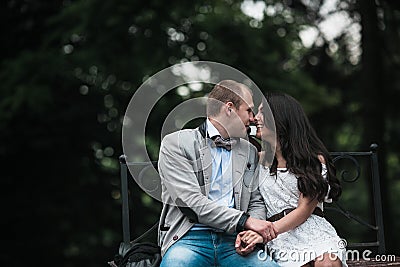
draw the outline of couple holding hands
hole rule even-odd
[[[323,203],[338,199],[341,189],[332,161],[327,150],[312,128],[302,107],[293,97],[279,93],[268,93],[255,116],[253,112],[254,106],[252,92],[246,85],[230,80],[224,80],[214,86],[208,97],[206,121],[198,128],[178,131],[168,135],[163,139],[160,150],[158,168],[161,177],[163,209],[161,213],[161,220],[165,225],[159,229],[158,240],[163,257],[161,267],[175,266],[346,266],[345,249],[339,246],[340,239],[332,225],[324,218]],[[263,145],[263,151],[259,152],[250,142],[247,134],[250,123],[257,124],[257,136]]]

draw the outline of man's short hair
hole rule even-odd
[[[243,102],[243,94],[245,89],[250,90],[246,86],[242,84],[232,80],[223,80],[214,86],[208,97],[207,106],[207,116],[217,116],[220,112],[221,108],[224,104],[228,102],[232,102],[235,108],[238,109]]]

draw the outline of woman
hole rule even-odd
[[[270,131],[271,120],[265,116],[263,108],[264,102],[260,107],[256,116],[258,129],[265,147],[276,147],[275,156],[270,162],[264,157],[260,171],[260,191],[263,197],[268,211],[267,216],[269,221],[274,221],[274,226],[278,234],[277,238],[267,243],[267,247],[275,260],[282,266],[346,266],[345,259],[345,249],[341,247],[341,241],[332,225],[323,216],[323,202],[335,200],[341,195],[341,187],[335,175],[335,170],[327,149],[317,136],[300,104],[292,97],[285,94],[271,93],[266,98],[275,121],[276,133]],[[262,242],[262,237],[251,231],[240,232],[242,242],[254,241],[257,237],[257,242]]]

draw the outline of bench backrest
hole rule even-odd
[[[327,215],[327,219],[335,226],[341,236],[345,237],[348,242],[347,247],[351,249],[375,248],[375,253],[384,254],[386,249],[385,245],[383,221],[380,181],[377,152],[378,146],[372,143],[368,152],[330,152],[332,157],[337,171],[336,175],[341,182],[343,192],[341,197],[338,201],[328,205],[324,204]]]
[[[343,189],[342,197],[338,201],[331,204],[325,204],[325,210],[327,219],[334,225],[340,236],[345,237],[348,242],[347,248],[353,249],[374,248],[376,253],[385,254],[385,244],[383,224],[382,207],[377,154],[378,145],[372,144],[369,152],[330,152],[332,157],[337,171],[337,177],[341,182]],[[121,185],[123,238],[124,242],[129,243],[131,239],[130,234],[129,211],[128,179],[131,175],[128,171],[127,165],[131,165],[130,171],[134,170],[133,175],[136,177],[145,176],[145,171],[153,166],[157,167],[157,161],[145,163],[138,162],[132,163],[127,163],[124,155],[120,156],[121,176]]]

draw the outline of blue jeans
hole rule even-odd
[[[236,235],[223,232],[217,232],[209,230],[191,230],[169,248],[163,257],[160,267],[200,267],[211,266],[215,267],[219,266],[223,267],[226,266],[230,267],[239,266],[257,266],[270,267],[277,266],[279,265],[270,258],[264,259],[266,258],[259,259],[257,253],[257,249],[250,254],[244,257],[236,253],[234,245],[236,239]]]

